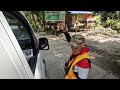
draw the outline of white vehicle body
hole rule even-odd
[[[15,34],[11,28],[10,25],[7,20],[5,16],[5,13],[7,12],[0,11],[0,79],[45,79],[46,77],[45,73],[45,69],[42,56],[42,50],[38,49],[38,41],[30,25],[24,16],[24,15],[21,14],[21,12],[14,11],[14,12],[11,11],[10,15],[17,16],[17,14],[21,16],[16,17],[18,21],[20,17],[21,18],[20,20],[22,20],[23,17],[24,19],[21,23],[28,26],[24,26],[31,31],[28,33],[32,35],[30,35],[31,42],[30,45],[34,48],[29,48],[28,46],[27,50],[25,46],[24,51],[21,47],[17,39],[16,38]],[[16,28],[16,27],[17,26],[13,27]],[[23,23],[25,22],[26,24]],[[30,66],[31,63],[31,68]],[[8,11],[7,13],[9,13]],[[8,15],[9,17],[9,14]]]

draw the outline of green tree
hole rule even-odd
[[[25,14],[28,20],[35,31],[35,32],[39,32],[44,30],[44,26],[45,20],[44,15],[45,17],[44,11],[24,11]]]

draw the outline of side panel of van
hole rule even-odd
[[[6,36],[7,37],[2,37],[1,33],[2,34],[5,35],[5,33],[3,33],[3,29],[4,30],[2,25],[1,24],[0,22],[0,33],[1,31],[0,36],[0,78],[2,79],[6,78],[4,79],[13,79],[11,78],[16,79],[14,78],[18,79],[16,78],[22,78],[22,77],[18,70],[17,69],[16,65],[15,64],[11,55],[10,54],[9,50],[7,49],[9,45],[9,49],[10,47],[12,50],[13,46],[12,48],[8,39],[7,46],[6,43],[3,41],[9,38]],[[14,53],[14,50],[13,51]]]
[[[35,79],[46,79],[45,72],[45,67],[43,61],[42,55],[42,51],[39,51],[39,53],[37,59],[37,63],[35,73]]]
[[[0,78],[13,79],[17,79],[19,78],[24,79],[33,78],[33,75],[26,60],[16,39],[4,16],[0,10]],[[19,50],[19,54],[18,52]],[[23,65],[24,64],[26,65]]]

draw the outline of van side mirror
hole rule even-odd
[[[39,38],[39,50],[49,50],[49,46],[48,39],[44,37],[45,38]]]

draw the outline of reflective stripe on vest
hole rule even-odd
[[[71,66],[66,76],[65,75],[65,79],[77,79],[77,78],[73,71],[73,67],[80,61],[86,58],[90,59],[89,58],[89,57],[88,53],[83,53],[85,54],[80,55],[79,54],[76,58],[71,64]],[[69,65],[70,67],[70,64],[68,64]],[[69,61],[69,63],[70,63],[70,62]]]

